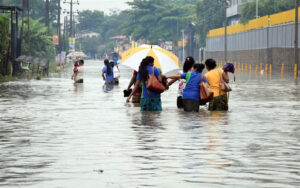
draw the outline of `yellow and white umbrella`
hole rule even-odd
[[[134,69],[134,70],[138,70],[141,62],[146,56],[151,56],[155,59],[154,63],[154,67],[155,66],[161,70],[164,74],[171,71],[179,69],[178,62],[178,57],[171,52],[168,51],[158,46],[154,45],[142,45],[137,48],[133,48],[121,54],[123,64]]]

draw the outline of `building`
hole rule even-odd
[[[237,24],[240,22],[240,16],[242,9],[242,4],[245,3],[253,1],[256,1],[254,0],[230,0],[229,7],[227,9],[226,13],[228,20],[228,25],[232,25]]]

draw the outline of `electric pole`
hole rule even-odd
[[[227,0],[223,1],[225,2],[224,6],[225,12],[224,29],[225,30],[224,33],[224,61],[227,62],[227,12],[226,14],[228,5]]]
[[[61,0],[58,0],[58,19],[57,17],[58,21],[57,20],[58,24],[58,35],[59,47],[59,51],[63,50],[62,49],[62,47],[61,43],[62,45],[61,40]]]
[[[182,56],[184,62],[185,57],[185,53],[184,50],[185,52],[184,45],[184,41],[185,35],[184,34],[184,30],[183,29],[181,30],[182,34],[182,54],[183,58]]]
[[[75,0],[66,1],[66,0],[62,3],[66,4],[70,4],[70,12],[68,12],[70,15],[70,37],[73,37],[74,36],[73,21],[73,6],[75,5],[79,5],[79,4],[78,0],[75,2],[74,2]]]
[[[258,15],[258,1],[260,0],[256,0],[256,18],[260,17]]]
[[[298,47],[298,19],[299,21],[298,14],[298,9],[299,1],[297,0],[295,0],[295,33],[294,48],[294,55],[295,65],[297,65],[297,70],[296,75],[298,78],[299,62]]]
[[[46,0],[45,3],[46,14],[45,17],[45,24],[47,28],[48,36],[50,32],[49,23],[49,0]]]

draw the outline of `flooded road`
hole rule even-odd
[[[163,111],[155,113],[151,112],[140,113],[140,109],[124,102],[123,91],[128,85],[132,71],[122,66],[120,86],[114,87],[112,91],[104,92],[100,71],[103,63],[99,61],[87,61],[85,65],[84,84],[75,86],[71,80],[71,71],[42,80],[22,81],[0,84],[0,187],[41,187],[45,188],[122,187],[179,187],[273,187],[300,187],[300,87],[291,80],[272,78],[238,75],[236,82],[232,83],[233,91],[230,95],[230,110],[226,112],[208,112],[203,106],[199,113],[186,113],[176,108],[177,84],[171,87],[162,97]]]

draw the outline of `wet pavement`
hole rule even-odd
[[[236,82],[232,83],[233,91],[230,95],[230,110],[226,112],[208,112],[203,106],[199,113],[186,113],[176,108],[177,83],[162,95],[163,112],[142,112],[131,104],[126,104],[122,91],[127,87],[132,71],[121,65],[121,76],[120,85],[115,87],[110,91],[105,90],[101,76],[102,61],[87,61],[85,65],[84,84],[74,85],[70,79],[71,71],[40,80],[20,81],[0,84],[0,187],[80,188],[85,187],[184,187],[284,187],[299,187],[300,183],[300,86],[289,79],[281,79],[274,76],[270,79],[264,76],[237,74]]]

